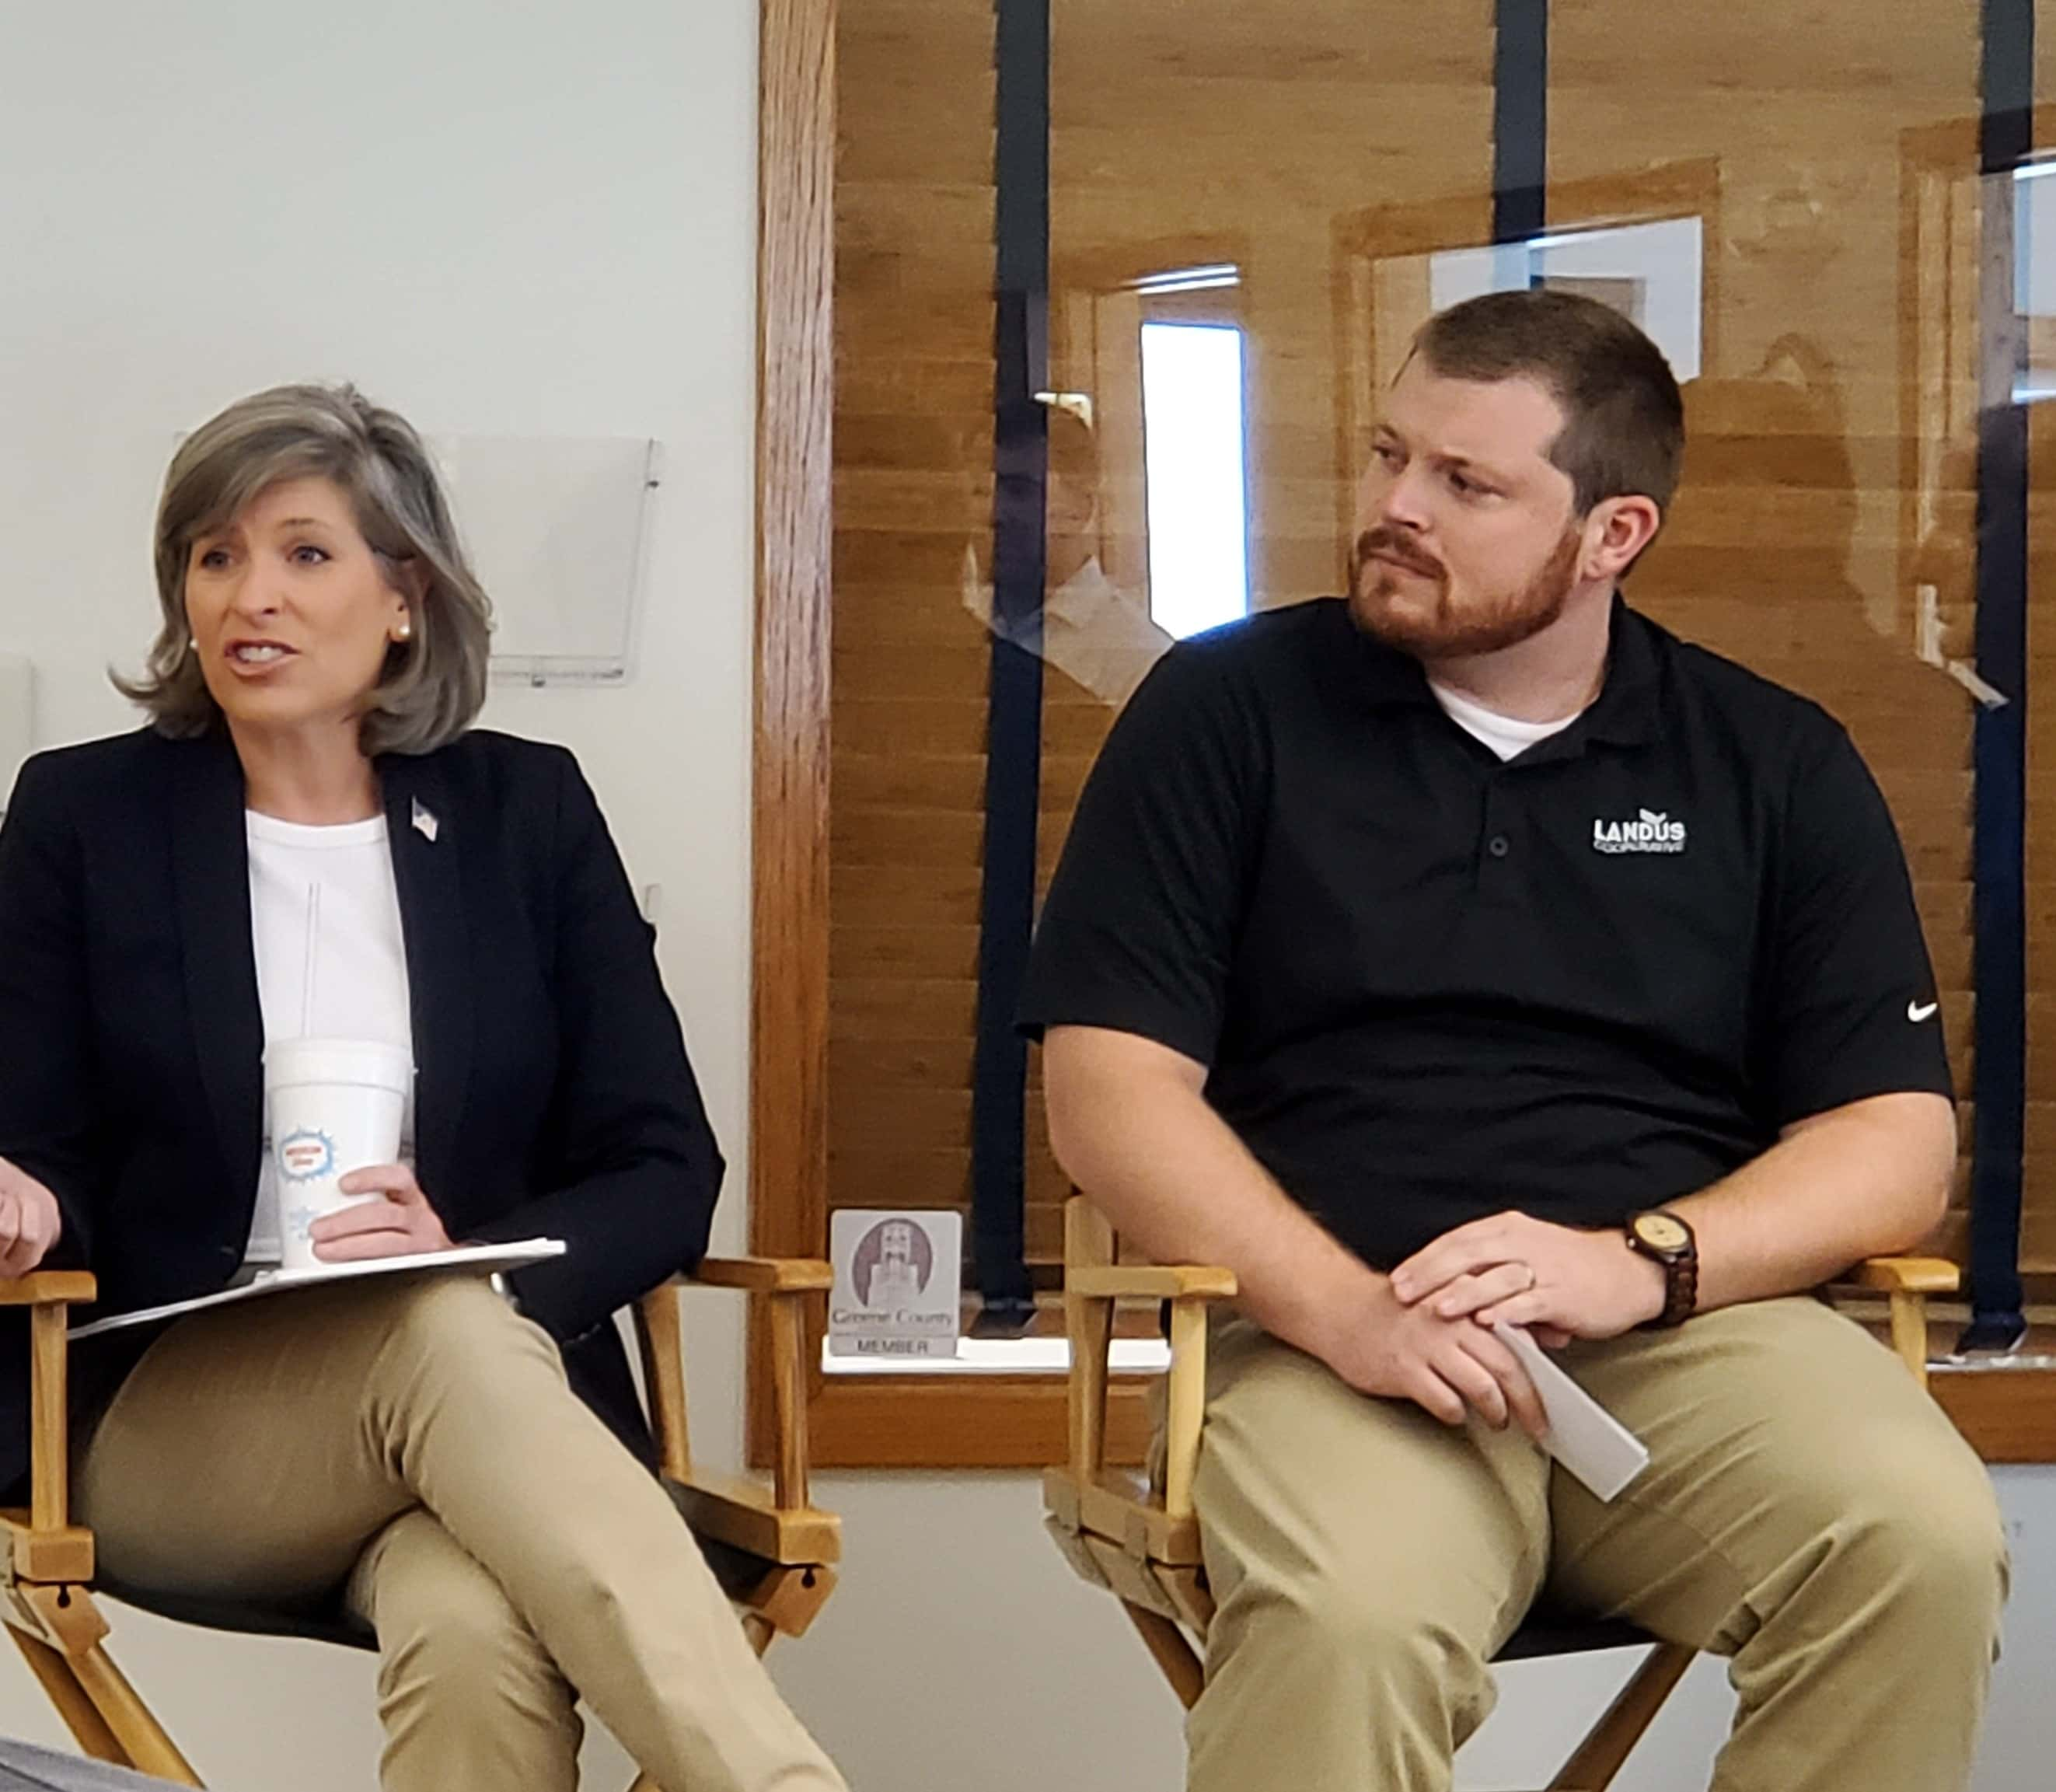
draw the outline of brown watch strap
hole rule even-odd
[[[1659,1328],[1675,1327],[1693,1315],[1697,1306],[1698,1268],[1696,1249],[1691,1249],[1663,1264],[1666,1278],[1666,1300],[1663,1312],[1651,1324]]]

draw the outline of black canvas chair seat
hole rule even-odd
[[[1539,1602],[1494,1659],[1501,1662],[1653,1645],[1659,1640],[1628,1620],[1615,1619],[1583,1619]]]
[[[339,1593],[322,1600],[295,1605],[264,1604],[207,1596],[165,1592],[134,1586],[101,1573],[96,1583],[97,1591],[136,1608],[176,1622],[226,1632],[296,1639],[366,1650],[376,1648],[376,1639],[370,1626],[346,1608]],[[718,1582],[731,1598],[740,1599],[778,1565],[716,1540],[700,1537],[700,1547]],[[681,1494],[674,1482],[664,1482],[676,1502]]]

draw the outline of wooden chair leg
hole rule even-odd
[[[203,1782],[144,1702],[103,1648],[97,1644],[71,1659],[69,1665],[138,1772],[188,1787],[201,1788]]]
[[[81,1750],[88,1758],[124,1768],[134,1765],[82,1687],[68,1660],[58,1650],[10,1624],[6,1628]]]
[[[106,1628],[83,1591],[73,1589],[68,1598],[34,1600],[40,1612],[61,1611],[64,1622],[53,1631],[65,1647],[54,1646],[9,1624],[18,1647],[85,1754],[176,1784],[199,1789],[204,1783],[99,1642]]]
[[[1558,1774],[1549,1783],[1549,1792],[1605,1792],[1697,1653],[1679,1644],[1658,1644]]]
[[[1204,1667],[1199,1656],[1180,1627],[1160,1614],[1124,1600],[1121,1606],[1184,1708],[1189,1711],[1196,1702],[1204,1685]]]
[[[1928,1386],[1928,1334],[1925,1296],[1921,1292],[1893,1289],[1889,1298],[1890,1327],[1893,1347],[1923,1389]]]

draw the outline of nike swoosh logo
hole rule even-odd
[[[1931,1003],[1924,1005],[1916,1003],[1909,1002],[1907,1010],[1907,1017],[1910,1022],[1916,1023],[1924,1021],[1935,1014],[1939,1006],[1939,1003]]]

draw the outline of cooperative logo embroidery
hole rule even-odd
[[[1635,820],[1611,821],[1595,818],[1591,845],[1596,852],[1609,854],[1642,853],[1680,854],[1686,849],[1686,829],[1683,822],[1670,821],[1667,813],[1642,809]]]

